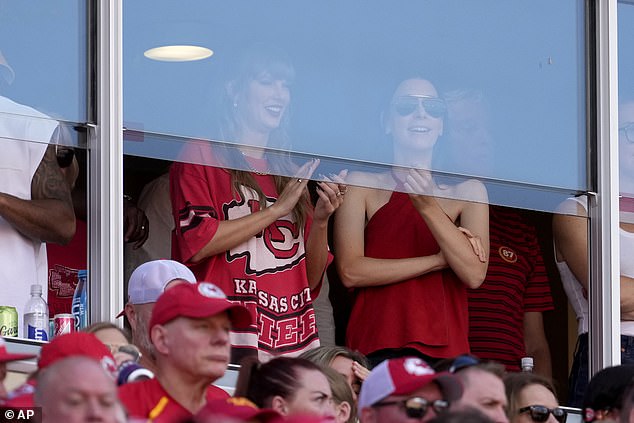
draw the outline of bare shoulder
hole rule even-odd
[[[344,210],[349,210],[354,213],[358,213],[363,209],[366,220],[370,219],[378,209],[388,202],[394,185],[394,181],[389,173],[381,173],[351,172],[346,179],[348,186],[348,191],[343,206]]]
[[[469,179],[454,186],[454,199],[471,202],[488,203],[488,193],[486,188],[484,184],[480,181],[476,179]]]
[[[346,179],[349,189],[352,190],[354,195],[369,198],[379,195],[386,190],[392,190],[394,183],[389,174],[385,173],[353,172],[351,172]]]
[[[379,183],[384,174],[365,172],[357,171],[353,171],[348,174],[346,178],[346,182],[350,185],[357,187],[376,187]]]
[[[482,206],[488,207],[488,196],[486,188],[479,180],[474,179],[470,179],[455,185],[439,185],[437,192],[437,200],[447,215],[451,217],[454,221],[458,220],[467,207],[471,205]]]

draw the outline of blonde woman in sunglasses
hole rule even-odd
[[[489,246],[487,193],[483,184],[476,180],[467,180],[451,186],[437,183],[431,172],[432,151],[443,131],[443,120],[446,107],[433,84],[420,76],[403,80],[395,90],[383,115],[383,127],[393,146],[394,166],[390,172],[370,174],[360,172],[348,175],[349,188],[345,200],[336,213],[334,234],[337,269],[344,285],[354,290],[354,300],[347,331],[347,346],[366,355],[373,364],[392,357],[415,355],[432,362],[440,358],[452,357],[469,351],[466,288],[477,288],[483,281],[487,271]]]

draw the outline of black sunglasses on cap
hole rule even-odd
[[[565,423],[567,415],[566,411],[560,408],[555,408],[551,409],[545,406],[539,405],[531,405],[526,407],[520,408],[518,413],[520,414],[525,412],[529,412],[531,419],[536,422],[545,422],[548,420],[549,414],[552,414],[555,419],[560,423]]]
[[[434,118],[439,118],[445,115],[446,111],[446,105],[443,99],[436,97],[421,95],[409,95],[407,96],[400,97],[393,101],[392,105],[393,105],[395,111],[401,116],[407,116],[413,113],[418,109],[419,105],[423,108],[428,115]]]
[[[388,401],[376,403],[371,407],[379,407],[393,405],[399,405],[404,407],[407,417],[418,419],[424,417],[430,405],[438,415],[444,412],[449,408],[449,401],[441,400],[430,401],[421,397],[411,397],[401,401]]]

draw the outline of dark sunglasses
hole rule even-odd
[[[551,409],[547,407],[540,405],[533,405],[525,407],[519,409],[519,413],[529,412],[531,419],[536,422],[544,422],[548,420],[549,414],[552,414],[553,416],[558,422],[563,423],[566,421],[567,414],[566,411],[560,408],[555,408]]]
[[[392,104],[395,111],[401,116],[407,116],[413,113],[418,109],[419,105],[423,108],[428,115],[434,118],[439,118],[445,115],[447,109],[444,100],[437,97],[418,95],[407,95],[409,96],[398,97]]]
[[[60,148],[56,145],[56,156],[58,165],[62,168],[68,168],[72,163],[75,153],[74,149],[70,148],[62,147]]]
[[[448,370],[450,373],[454,373],[463,369],[480,364],[481,361],[476,357],[468,354],[464,354],[456,357],[453,361],[451,365]]]
[[[427,399],[420,397],[411,397],[401,401],[387,401],[374,404],[373,407],[379,407],[393,405],[399,405],[405,408],[406,415],[410,418],[414,418],[419,419],[424,417],[430,405],[438,415],[448,410],[449,402],[442,400],[428,401]]]

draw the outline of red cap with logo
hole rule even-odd
[[[450,402],[460,398],[463,391],[461,381],[454,375],[447,372],[436,373],[426,362],[419,358],[413,357],[405,357],[385,360],[374,368],[363,383],[359,397],[358,406],[359,413],[363,408],[370,406],[391,395],[407,395],[432,382],[437,383],[442,391],[444,399]]]
[[[234,328],[247,328],[253,323],[252,315],[247,308],[239,304],[229,301],[223,291],[214,284],[207,282],[201,282],[197,284],[181,284],[169,289],[160,295],[152,311],[152,315],[148,329],[150,331],[155,325],[164,324],[178,317],[197,318],[204,318],[216,315],[222,312],[227,312]]]
[[[99,362],[107,372],[115,376],[117,371],[115,361],[108,347],[93,334],[84,332],[74,332],[56,336],[51,342],[42,346],[38,363],[38,368],[42,369],[61,359],[74,356],[85,356],[94,359]]]

